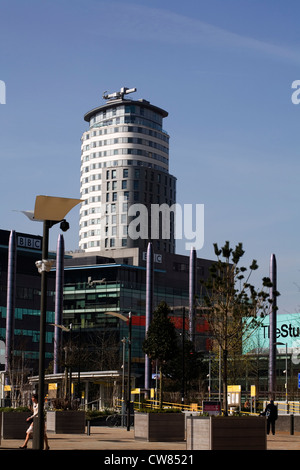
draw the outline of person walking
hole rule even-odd
[[[32,398],[32,404],[33,414],[29,417],[28,417],[26,421],[30,423],[30,424],[26,432],[26,436],[23,445],[18,448],[22,449],[26,449],[27,447],[28,442],[33,433],[33,428],[34,418],[37,418],[38,414],[38,396],[35,394],[33,394],[31,400]],[[45,446],[46,450],[49,450],[50,448],[48,444],[48,440],[47,435],[45,429],[44,436]]]
[[[274,403],[273,398],[272,400],[271,398],[270,403],[268,403],[265,409],[264,415],[266,416],[267,420],[267,434],[269,435],[271,429],[273,435],[275,435],[275,423],[278,417],[278,411],[277,407]]]

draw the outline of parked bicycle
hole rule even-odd
[[[111,415],[110,415],[106,418],[106,422],[107,426],[111,427],[126,426],[127,424],[127,415],[125,415],[120,413],[116,413]],[[130,415],[130,426],[133,426],[134,424],[134,415]]]
[[[106,419],[106,424],[110,427],[121,426],[122,424],[122,415],[118,413],[115,414],[111,415],[109,415]]]

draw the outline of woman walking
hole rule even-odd
[[[26,437],[24,442],[22,446],[20,446],[20,449],[26,449],[27,447],[28,442],[33,433],[33,426],[34,420],[38,415],[38,397],[36,394],[32,394],[32,405],[33,413],[29,418],[28,416],[27,420],[30,424],[26,432]],[[44,432],[45,450],[49,450],[50,448],[48,444],[48,440],[46,430]]]

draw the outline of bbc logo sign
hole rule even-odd
[[[153,257],[154,262],[158,263],[162,263],[162,255],[160,254],[154,254]],[[146,261],[147,259],[147,252],[143,252],[143,261]]]
[[[33,238],[32,237],[18,236],[17,241],[17,243],[18,247],[31,249],[40,250],[42,245],[41,239]]]

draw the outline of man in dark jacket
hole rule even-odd
[[[264,414],[267,418],[267,434],[269,434],[271,427],[272,433],[274,436],[275,434],[275,421],[277,420],[278,414],[277,406],[275,405],[273,400],[271,399],[269,404],[267,404]]]

